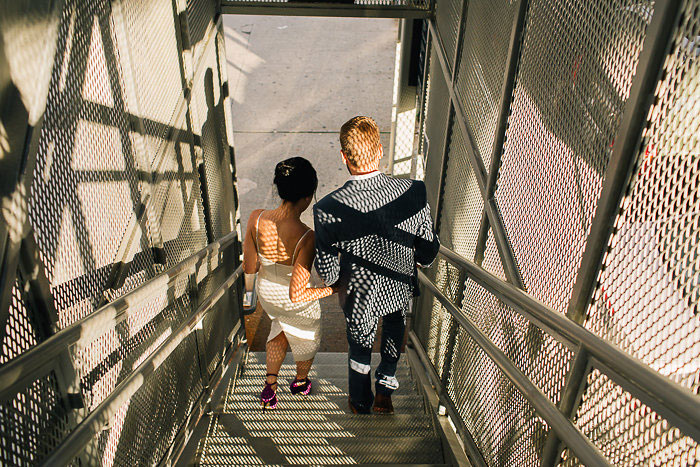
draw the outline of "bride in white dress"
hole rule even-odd
[[[309,283],[314,256],[314,231],[300,221],[300,216],[309,206],[318,183],[316,173],[309,161],[299,156],[277,163],[274,180],[282,203],[274,210],[255,210],[250,214],[243,246],[244,252],[243,268],[246,275],[258,272],[257,293],[261,305],[272,321],[266,347],[267,374],[264,388],[261,395],[262,408],[276,408],[277,375],[290,345],[297,368],[296,378],[290,385],[291,394],[308,394],[311,390],[311,383],[308,374],[320,343],[320,308],[319,299],[331,295],[334,291],[329,287],[309,288]]]

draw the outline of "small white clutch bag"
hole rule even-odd
[[[257,307],[257,303],[256,282],[257,274],[244,274],[244,284],[245,290],[243,298],[243,309],[245,314],[253,313]]]

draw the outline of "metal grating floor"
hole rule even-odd
[[[442,465],[443,459],[442,447],[430,417],[426,412],[423,397],[418,394],[407,364],[402,360],[397,374],[401,386],[392,398],[396,413],[392,415],[358,415],[350,413],[347,402],[347,354],[329,353],[318,353],[310,376],[315,385],[310,396],[291,396],[287,386],[295,374],[293,361],[289,355],[280,372],[280,386],[277,409],[262,413],[258,399],[265,373],[263,353],[250,353],[241,375],[230,381],[226,393],[217,410],[202,419],[201,424],[206,424],[206,433],[198,442],[196,452],[188,465],[340,465],[357,464]]]

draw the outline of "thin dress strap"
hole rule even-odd
[[[292,258],[292,266],[295,264],[296,254],[299,246],[304,237],[310,232],[312,231],[312,229],[308,229],[300,238],[297,243],[294,250]]]

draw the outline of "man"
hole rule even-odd
[[[378,172],[382,151],[378,126],[370,117],[358,116],[345,123],[340,130],[341,156],[351,176],[348,182],[325,197],[314,206],[314,221],[316,233],[316,268],[326,283],[338,291],[341,306],[345,314],[349,347],[349,406],[354,413],[370,413],[370,409],[382,413],[394,413],[390,394],[399,387],[395,375],[404,335],[408,305],[416,289],[416,266],[430,265],[438,253],[439,242],[433,228],[424,182],[394,178]],[[379,319],[382,318],[381,362],[376,370],[375,398],[371,389],[370,361]]]

